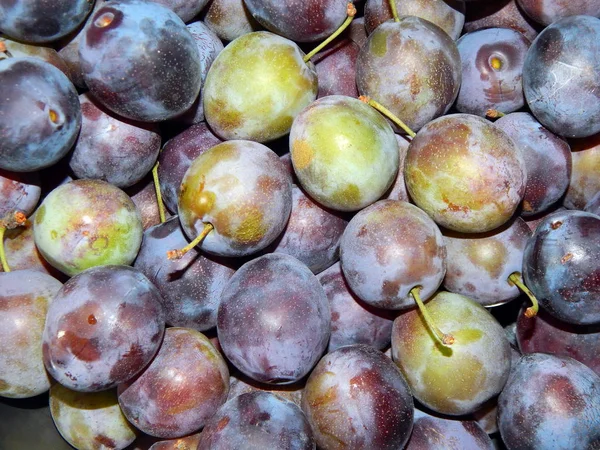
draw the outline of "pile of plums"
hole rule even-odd
[[[24,399],[43,398],[58,433],[76,449],[300,450],[459,449],[600,449],[600,0],[371,0],[351,2],[344,0],[27,0],[0,2],[0,395],[17,409]]]

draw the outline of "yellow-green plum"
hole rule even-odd
[[[384,117],[371,107],[359,100],[344,96],[333,95],[322,98],[314,102],[301,112],[294,121],[290,134],[290,149],[294,170],[300,183],[310,196],[325,206],[339,211],[357,211],[373,203],[382,197],[395,180],[399,166],[399,156],[398,143],[391,127]]]
[[[427,407],[442,414],[455,415],[462,415],[474,412],[487,400],[500,393],[508,378],[511,364],[510,345],[502,327],[486,309],[470,298],[457,294],[440,292],[427,303],[429,313],[437,325],[456,339],[450,347],[443,346],[432,335],[418,310],[412,310],[402,314],[395,319],[392,332],[392,357],[405,376],[410,386],[414,397]]]
[[[521,202],[524,195],[527,181],[527,174],[524,160],[519,149],[506,133],[483,118],[468,114],[452,114],[437,119],[424,126],[411,142],[405,162],[405,179],[408,191],[413,202],[430,215],[437,224],[455,231],[471,233],[490,231],[502,225],[510,219]]]
[[[128,195],[120,189],[104,181],[98,180],[77,180],[59,186],[50,193],[36,212],[34,224],[34,235],[35,243],[44,258],[53,266],[67,275],[72,276],[88,268],[104,265],[118,264],[129,265],[134,261],[141,244],[143,229],[141,217],[135,205]]]
[[[260,31],[246,34],[232,41],[217,57],[208,72],[203,90],[203,105],[206,120],[215,133],[225,140],[246,139],[259,142],[267,142],[283,136],[289,132],[293,120],[300,111],[317,98],[318,87],[316,71],[313,64],[304,62],[304,54],[294,42],[270,32]]]

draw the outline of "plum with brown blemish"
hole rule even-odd
[[[193,329],[175,327],[166,329],[164,340],[156,356],[140,375],[133,380],[119,386],[118,393],[120,406],[127,419],[139,429],[152,436],[164,438],[172,438],[185,436],[200,430],[225,402],[229,388],[229,373],[226,362],[220,354],[203,334]]]
[[[39,176],[36,172],[26,173],[11,172],[6,170],[0,169],[0,218],[12,211],[18,210],[27,216],[30,216],[36,208],[41,195],[41,188]]]
[[[546,27],[533,42],[527,54],[523,68],[523,85],[527,104],[538,121],[555,134],[571,138],[581,138],[590,136],[600,132],[600,121],[596,120],[600,113],[600,59],[596,58],[600,51],[600,19],[590,16],[572,16],[557,21]]]
[[[59,382],[70,389],[85,392],[95,392],[112,388],[132,378],[144,368],[157,352],[161,343],[165,327],[165,321],[159,292],[142,273],[128,266],[105,266],[89,269],[68,280],[54,298],[48,310],[43,339],[43,357],[48,372]]]
[[[597,448],[600,441],[600,377],[588,367],[571,358],[540,353],[524,354],[512,371],[511,376],[499,397],[498,421],[502,439],[509,448],[568,450],[576,448],[590,450]]]
[[[317,274],[328,268],[339,259],[339,241],[349,220],[338,213],[329,210],[314,201],[297,186],[292,184],[292,207],[289,220],[284,230],[272,245],[267,249],[271,252],[287,254],[293,256],[308,266],[313,273]]]
[[[517,31],[524,35],[531,43],[537,36],[542,27],[530,19],[517,4],[517,0],[498,0],[493,2],[485,2],[481,1],[468,3],[466,6],[466,14],[464,28],[465,33],[471,32],[487,28],[509,28]]]
[[[189,239],[194,239],[201,235],[207,226],[212,226],[211,230],[202,242],[201,247],[206,252],[220,256],[238,257],[253,254],[263,249],[273,242],[283,230],[291,213],[292,198],[291,179],[284,165],[276,154],[266,146],[252,141],[234,140],[221,143],[200,154],[192,163],[185,174],[181,186],[178,207],[179,217],[184,231]]]
[[[421,129],[425,124],[447,112],[457,97],[461,81],[461,71],[460,58],[456,44],[442,29],[427,20],[412,16],[403,16],[399,22],[389,21],[383,23],[369,35],[367,43],[362,47],[357,60],[356,77],[359,92],[383,105],[415,131]]]
[[[152,227],[145,232],[143,242],[133,267],[141,271],[159,289],[167,324],[174,326],[191,328],[200,331],[206,331],[216,326],[218,308],[222,291],[235,270],[229,267],[217,258],[208,256],[192,249],[181,259],[174,261],[165,258],[166,251],[185,246],[187,242],[177,217],[173,217],[164,223]]]
[[[527,175],[524,161],[519,149],[508,135],[488,121],[478,116],[466,114],[452,114],[437,119],[427,124],[412,140],[405,161],[405,179],[409,194],[414,203],[430,215],[436,223],[451,230],[470,233],[490,231],[507,222],[514,214],[522,200],[526,187]]]
[[[449,415],[464,415],[474,412],[490,399],[500,393],[509,375],[510,367],[510,345],[500,324],[485,308],[470,298],[458,294],[440,292],[427,302],[428,312],[440,328],[453,336],[455,340],[451,347],[443,346],[434,338],[418,310],[403,312],[395,319],[392,332],[392,354],[394,360],[405,376],[415,398],[424,405],[436,412]]]
[[[288,255],[274,253],[259,257],[243,265],[232,277],[223,292],[218,312],[217,328],[219,341],[226,356],[241,372],[259,382],[277,384],[289,384],[299,380],[310,372],[325,350],[330,336],[330,308],[325,292],[316,277],[303,263]]]
[[[35,213],[34,232],[35,244],[45,259],[54,267],[66,274],[72,276],[90,267],[113,264],[132,264],[139,250],[143,234],[141,216],[134,203],[125,192],[107,182],[99,180],[77,180],[61,185],[50,192]]]
[[[120,188],[130,187],[144,178],[151,170],[158,156],[161,146],[161,139],[158,126],[151,124],[138,123],[118,117],[93,99],[89,94],[85,93],[79,96],[82,114],[82,123],[80,133],[70,158],[69,165],[74,174],[78,178],[91,179],[101,179]]]
[[[465,6],[464,2],[457,0],[447,0],[443,1],[439,0],[393,0],[396,4],[396,9],[399,16],[415,16],[426,20],[438,26],[450,36],[453,40],[457,40],[461,34],[465,20]],[[365,25],[369,34],[371,33],[382,23],[392,19],[392,10],[390,6],[390,0],[368,0],[365,5],[364,15],[365,17]]]
[[[530,41],[520,33],[514,30],[505,28],[490,28],[465,34],[457,41],[457,45],[461,60],[462,70],[462,82],[455,106],[459,112],[478,115],[484,117],[488,109],[496,109],[505,113],[510,113],[523,107],[525,102],[522,83],[522,73],[525,57],[530,45]]]
[[[344,39],[338,41],[320,52],[313,58],[318,80],[318,98],[330,95],[345,95],[349,97],[358,97],[358,90],[356,84],[356,62],[360,48],[357,44],[348,39]]]
[[[50,395],[49,402],[51,415],[54,423],[61,436],[70,444],[79,450],[116,449],[124,449],[136,439],[138,432],[126,419],[119,407],[116,389],[112,389],[100,392],[80,392],[71,390],[56,382],[50,389]]]
[[[572,166],[571,176],[567,192],[563,200],[563,204],[566,208],[571,209],[583,210],[587,204],[600,189],[600,177],[597,176],[600,171],[600,132],[594,135],[586,138],[568,140],[571,148]]]
[[[566,140],[554,134],[541,125],[530,113],[518,112],[503,116],[495,122],[495,125],[505,131],[514,141],[520,149],[526,166],[527,174],[527,183],[522,205],[521,216],[531,216],[547,210],[561,199],[569,186],[572,168],[572,161],[571,150]]]
[[[517,0],[518,5],[527,16],[536,22],[544,26],[547,26],[563,18],[571,16],[582,15],[600,17],[600,1],[596,0]]]
[[[262,27],[249,12],[244,0],[213,0],[208,6],[203,19],[207,26],[213,30],[222,41],[231,41],[245,34],[261,30]]]
[[[545,218],[538,226],[532,238],[530,238],[525,249],[523,263],[523,273],[526,284],[537,297],[541,307],[553,316],[563,321],[576,325],[600,324],[600,303],[597,298],[600,293],[600,261],[597,257],[600,253],[600,217],[587,212],[567,210],[553,213]]]
[[[520,294],[520,290],[509,278],[514,274],[520,277],[523,270],[523,256],[528,240],[533,234],[523,219],[517,217],[508,224],[490,232],[482,234],[466,234],[444,231],[444,240],[447,251],[447,269],[443,284],[445,289],[451,292],[468,296],[484,306],[491,307],[504,304],[517,298]]]
[[[338,262],[317,276],[330,302],[331,316],[331,336],[327,351],[330,352],[345,345],[360,344],[369,345],[379,350],[383,350],[390,345],[392,324],[394,316],[388,311],[373,307],[360,300],[350,289],[344,277],[340,263]]]
[[[302,409],[306,415],[315,435],[315,439],[319,448],[334,450],[351,448],[357,450],[402,449],[409,438],[413,425],[414,404],[409,386],[401,373],[391,360],[378,350],[366,345],[348,345],[329,353],[321,359],[307,380],[302,399]]]
[[[289,401],[268,392],[254,392],[240,395],[230,400],[217,411],[207,424],[202,433],[198,449],[225,450],[312,450],[316,448],[312,430],[305,416],[297,405]]]
[[[45,369],[42,354],[42,337],[49,305],[55,295],[62,288],[62,283],[49,275],[34,270],[14,270],[7,273],[0,273],[0,397],[17,398],[29,398],[46,392],[50,387],[51,379]]]

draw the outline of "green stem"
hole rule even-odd
[[[358,99],[368,104],[380,112],[388,118],[408,134],[413,139],[416,135],[405,123],[398,118],[388,109],[378,102],[372,99],[367,96],[360,96]]]
[[[395,22],[400,22],[397,10],[397,8],[395,0],[389,0],[389,2],[392,13],[393,18]]]
[[[10,272],[10,269],[6,258],[4,246],[4,236],[6,229],[6,227],[2,226],[0,226],[0,259],[4,272]]]
[[[428,327],[434,335],[444,346],[448,346],[452,345],[455,341],[455,339],[452,335],[444,333],[436,326],[434,321],[430,315],[421,298],[420,299],[420,294],[421,286],[417,286],[411,289],[410,293],[414,299]]]
[[[352,2],[349,2],[347,8],[347,18],[339,28],[330,36],[324,41],[315,48],[304,57],[304,62],[306,63],[310,61],[315,55],[325,47],[345,30],[349,26],[357,12],[356,8]]]
[[[524,283],[520,272],[514,272],[509,276],[508,280],[510,284],[514,284],[526,294],[532,302],[532,306],[526,309],[525,313],[524,313],[527,318],[531,318],[537,315],[539,309],[539,305],[536,297],[535,296]]]
[[[163,223],[166,221],[166,216],[164,204],[163,202],[158,173],[159,162],[157,161],[152,170],[152,174],[153,178],[157,201],[159,210],[160,222]]]
[[[173,260],[181,259],[185,254],[193,248],[201,243],[205,238],[215,227],[210,223],[205,223],[203,230],[196,238],[181,250],[171,250],[167,252],[168,259]]]

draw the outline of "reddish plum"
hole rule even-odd
[[[346,39],[337,42],[336,44],[326,48],[315,56],[313,60],[316,69],[318,81],[318,98],[330,95],[345,95],[351,97],[358,97],[358,90],[356,84],[356,62],[360,47],[350,40]]]

